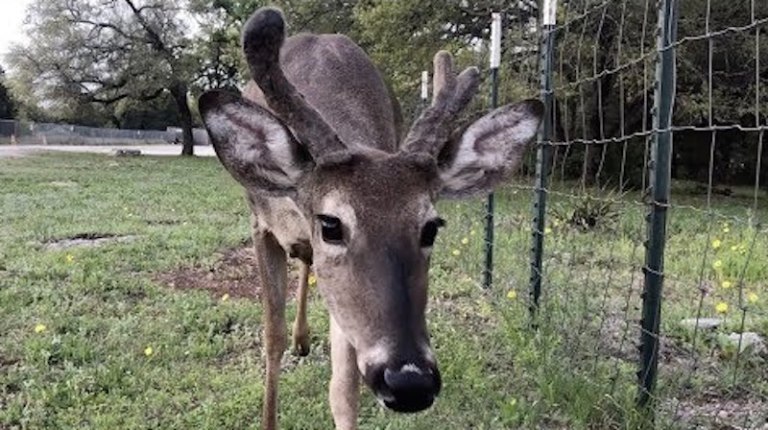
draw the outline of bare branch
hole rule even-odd
[[[149,41],[155,50],[165,54],[168,60],[171,54],[159,34],[149,24],[141,13],[141,10],[134,5],[133,0],[124,0],[126,4],[130,7],[135,17],[146,33]]]

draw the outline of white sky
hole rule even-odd
[[[3,64],[5,54],[7,54],[11,44],[15,42],[19,42],[23,41],[22,27],[24,18],[24,13],[26,8],[33,0],[0,0],[0,64]]]

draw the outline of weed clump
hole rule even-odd
[[[575,197],[572,205],[564,205],[553,209],[554,216],[563,223],[576,228],[582,231],[586,231],[613,226],[620,216],[621,212],[616,205],[622,201],[624,193],[612,191],[607,193],[603,192],[598,196],[597,194],[585,193]]]

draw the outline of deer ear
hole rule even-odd
[[[301,179],[313,166],[312,160],[305,148],[296,140],[286,125],[263,107],[231,93],[216,90],[204,93],[199,100],[199,110],[218,158],[234,178],[249,190],[272,195],[291,195]]]
[[[528,144],[536,135],[544,110],[543,104],[537,100],[527,100],[522,102],[501,107],[482,117],[467,127],[463,132],[455,133],[438,155],[439,176],[442,183],[441,197],[452,198],[461,198],[489,192],[498,184],[509,177],[518,165]]]

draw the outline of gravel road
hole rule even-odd
[[[137,149],[141,151],[142,155],[165,156],[176,156],[180,154],[181,150],[181,145],[158,145],[153,145],[0,145],[0,158],[6,158],[19,157],[37,152],[65,152],[88,153],[110,154],[119,149]],[[194,151],[196,156],[216,156],[212,146],[195,146]]]

